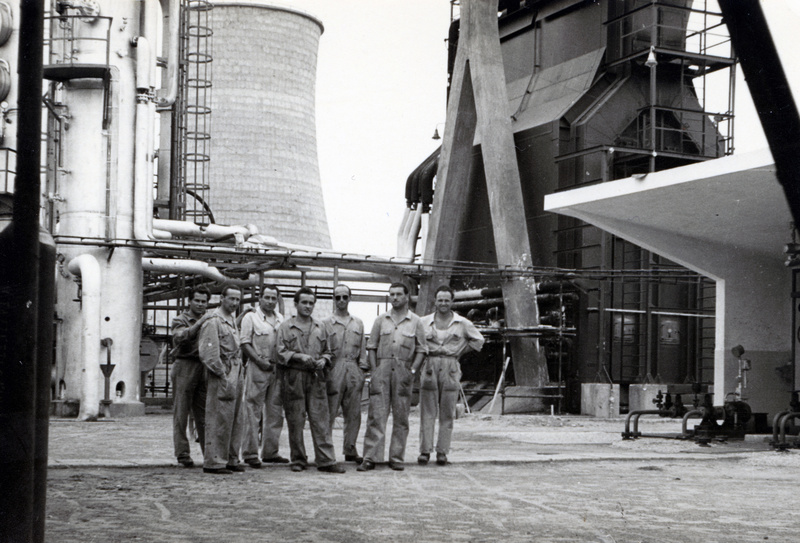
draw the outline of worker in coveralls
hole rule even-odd
[[[288,459],[282,457],[278,454],[280,433],[283,427],[283,404],[280,395],[280,382],[276,375],[277,350],[276,345],[278,327],[285,319],[276,309],[279,294],[276,285],[264,285],[261,290],[256,309],[244,315],[241,322],[240,342],[243,354],[247,356],[245,383],[245,401],[241,416],[237,418],[236,424],[242,439],[242,455],[244,462],[253,468],[262,468],[260,457],[266,463],[289,463]],[[259,447],[259,429],[261,436],[261,443]]]
[[[200,329],[198,341],[200,359],[208,371],[208,386],[206,408],[206,438],[204,468],[205,473],[229,474],[234,471],[245,471],[239,461],[239,445],[234,438],[234,425],[241,403],[243,381],[238,328],[233,315],[239,306],[241,298],[241,290],[230,286],[223,289],[220,305],[205,322]]]
[[[332,337],[333,367],[330,372],[328,383],[328,401],[331,429],[341,405],[344,429],[343,450],[345,461],[351,461],[360,464],[363,459],[357,452],[356,441],[361,425],[361,399],[364,382],[364,372],[370,368],[366,358],[364,327],[363,321],[357,317],[350,315],[348,309],[351,296],[350,288],[345,285],[339,285],[334,288],[334,312],[325,322],[333,333]]]
[[[369,411],[364,444],[364,459],[357,471],[366,471],[374,469],[375,463],[383,461],[385,445],[385,434],[389,411],[393,413],[393,424],[389,454],[389,467],[394,470],[402,471],[409,426],[408,420],[414,375],[424,359],[427,350],[423,325],[419,317],[408,309],[409,291],[403,283],[393,283],[389,289],[389,299],[393,309],[378,317],[374,322],[367,346],[367,352],[372,374],[369,390]]]
[[[205,320],[210,291],[203,285],[192,288],[190,293],[189,309],[172,320],[173,365],[170,378],[174,388],[173,399],[173,435],[174,451],[178,462],[185,467],[194,467],[194,462],[190,454],[190,443],[187,437],[188,416],[191,412],[202,452],[205,446],[206,383],[205,367],[200,360],[197,341],[199,331]]]
[[[478,351],[483,347],[484,339],[482,335],[469,320],[452,311],[454,292],[449,286],[444,285],[437,288],[435,295],[435,312],[421,318],[425,327],[428,355],[422,367],[420,375],[420,452],[418,464],[427,464],[434,449],[434,432],[437,415],[439,420],[439,431],[436,446],[436,464],[441,465],[447,464],[460,385],[461,372],[459,358],[470,350]]]
[[[295,293],[294,300],[297,314],[283,322],[279,327],[277,341],[279,372],[289,436],[291,469],[296,472],[304,471],[308,465],[303,434],[306,414],[308,418],[314,447],[316,464],[319,471],[334,473],[344,473],[345,469],[336,463],[332,440],[327,399],[327,376],[333,356],[329,346],[329,333],[325,324],[312,317],[316,299],[315,292],[307,287],[302,287]]]

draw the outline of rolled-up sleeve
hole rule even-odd
[[[240,343],[243,344],[248,343],[252,345],[253,341],[254,328],[252,313],[249,313],[243,317],[241,324],[240,339]]]
[[[416,319],[415,336],[415,342],[416,344],[415,353],[422,353],[427,354],[428,352],[425,327],[421,319]]]
[[[485,342],[485,338],[477,329],[471,321],[466,320],[463,321],[467,343],[472,350],[477,351],[481,350]]]

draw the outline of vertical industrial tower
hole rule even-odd
[[[212,157],[209,180],[211,205],[217,222],[225,224],[255,224],[260,232],[290,243],[330,248],[330,238],[322,194],[317,153],[315,110],[315,86],[318,46],[324,26],[318,19],[299,10],[271,5],[267,2],[214,1],[214,49],[212,105]]]

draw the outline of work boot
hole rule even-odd
[[[240,464],[229,464],[225,466],[227,467],[226,468],[232,472],[244,472],[247,470]]]
[[[194,463],[192,459],[190,458],[181,458],[183,459],[178,459],[178,463],[182,465],[182,466],[186,468],[190,468],[194,467]]]
[[[404,467],[402,463],[393,462],[389,462],[388,464],[391,469],[397,471],[403,471]]]
[[[305,466],[301,464],[292,464],[291,467],[291,471],[294,472],[301,472],[305,470]]]
[[[254,469],[258,469],[262,468],[262,462],[257,458],[246,459],[245,461],[250,467]]]
[[[322,466],[318,467],[318,471],[322,472],[331,473],[341,474],[346,472],[346,469],[338,464],[331,464],[333,465]]]
[[[279,463],[283,464],[291,462],[289,460],[289,459],[279,456],[263,459],[264,464],[265,463]]]
[[[447,456],[443,453],[437,453],[437,457],[436,462],[437,464],[442,466],[447,464],[448,462]]]
[[[422,453],[418,456],[417,462],[421,465],[426,465],[429,461],[430,457],[430,453]]]
[[[364,459],[362,463],[358,466],[357,471],[362,472],[366,471],[373,470],[375,469],[375,465],[374,462]]]
[[[357,464],[361,464],[364,458],[356,454],[352,454],[354,455],[345,455],[345,461],[350,462],[354,462]]]
[[[232,471],[226,468],[205,468],[204,466],[203,471],[204,473],[215,474],[230,474],[233,472]]]

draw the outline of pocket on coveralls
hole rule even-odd
[[[229,401],[235,399],[238,391],[238,373],[239,369],[238,366],[233,366],[223,377],[219,378],[219,384],[217,396],[219,400]]]

